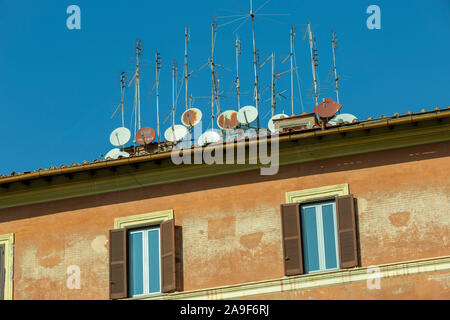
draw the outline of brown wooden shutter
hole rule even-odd
[[[176,290],[175,259],[175,229],[174,220],[172,219],[161,223],[160,227],[161,249],[161,259],[162,281],[162,292],[166,293]]]
[[[338,232],[339,253],[340,261],[340,268],[350,268],[358,266],[357,239],[356,228],[354,199],[352,194],[344,196],[336,197],[337,226]]]
[[[285,204],[281,205],[282,228],[283,238],[284,265],[285,269],[285,274],[289,276],[292,275],[304,274],[303,263],[301,229],[299,203],[294,204]]]
[[[127,234],[126,229],[118,229],[114,230],[110,230],[110,276],[110,298],[115,299],[126,298],[128,294],[127,277]]]
[[[182,227],[180,226],[175,226],[175,263],[176,285],[176,291],[183,291],[184,284],[183,279],[183,246],[182,231]]]
[[[5,262],[5,250],[4,245],[0,245],[0,300],[4,300],[4,294],[6,277]]]

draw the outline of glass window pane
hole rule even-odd
[[[335,226],[333,204],[322,205],[323,234],[324,236],[325,258],[326,264],[326,269],[338,268],[337,267],[336,247]]]
[[[130,270],[129,273],[130,295],[132,296],[136,295],[143,294],[143,251],[142,244],[143,246],[142,237],[143,235],[141,231],[137,233],[131,233],[129,236],[129,266]]]
[[[309,272],[319,270],[318,242],[317,237],[316,208],[312,207],[308,207],[306,208],[302,208],[301,213],[302,237],[303,247],[304,259],[305,273]]]
[[[154,229],[149,231],[148,236],[148,246],[149,250],[148,254],[149,258],[149,273],[150,289],[150,293],[161,292],[160,285],[160,248],[159,241],[160,243],[159,234],[159,229]]]

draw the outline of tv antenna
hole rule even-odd
[[[214,59],[215,41],[217,29],[216,17],[213,17],[213,22],[211,26],[211,32],[212,30],[211,39],[212,43],[211,50],[211,57],[209,62],[211,71],[212,80],[211,103],[211,127],[213,130],[214,126],[214,120],[215,116],[214,109],[214,102],[216,102],[216,108],[220,109],[219,108],[218,97],[218,88],[216,76],[216,73],[214,69],[215,66]]]
[[[240,89],[239,70],[239,57],[241,54],[241,43],[240,39],[236,34],[236,46],[235,44],[236,52],[236,81],[235,79],[237,94],[238,110],[240,110],[240,105],[241,107],[240,100]]]
[[[174,130],[175,122],[175,112],[176,108],[175,103],[175,87],[177,75],[177,64],[175,60],[174,59],[172,66],[172,113],[172,130]]]
[[[335,78],[335,88],[337,103],[339,103],[338,82],[338,79],[336,63],[335,52],[337,49],[337,42],[336,33],[334,32],[332,32],[332,40],[333,58],[333,70]]]
[[[157,121],[157,132],[158,142],[161,142],[160,137],[159,109],[159,82],[161,66],[161,57],[159,52],[157,50],[155,55],[156,71],[156,84],[155,82],[156,88],[156,101]]]
[[[124,127],[124,98],[125,80],[125,72],[121,72],[120,83],[121,81],[121,101],[115,110],[111,117],[112,120],[116,114],[121,107],[122,119],[122,127]]]
[[[141,42],[142,41],[138,40],[136,46],[136,71],[133,77],[129,83],[128,85],[128,89],[134,81],[135,85],[135,99],[134,103],[135,119],[135,124],[134,135],[136,135],[137,130],[141,129],[140,105],[140,89],[139,70],[140,62],[139,58],[141,57]],[[136,128],[137,125],[137,129]]]
[[[310,51],[312,67],[313,78],[314,84],[314,93],[315,105],[319,104],[318,103],[318,78],[316,69],[318,66],[318,51],[316,47],[315,37],[314,36],[311,30],[310,23],[311,22],[308,22],[307,29],[310,47]]]
[[[190,31],[188,27],[186,25],[185,30],[185,48],[184,65],[184,69],[185,89],[185,97],[186,111],[189,107],[188,92],[188,80],[191,75],[193,71],[189,73],[188,72],[188,45],[190,41]]]
[[[267,0],[259,7],[255,11],[253,8],[253,0],[250,0],[250,12],[241,14],[225,16],[219,18],[235,18],[234,20],[223,23],[220,27],[240,20],[244,20],[240,24],[235,30],[234,33],[250,19],[252,24],[252,34],[253,54],[254,76],[254,91],[255,107],[259,113],[259,103],[260,95],[259,97],[258,76],[258,56],[256,47],[255,24],[255,16],[276,16],[289,15],[287,14],[258,14],[258,11],[268,4],[272,0]],[[260,125],[259,116],[257,120],[257,126],[259,130]]]

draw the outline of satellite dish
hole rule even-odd
[[[110,141],[113,146],[122,146],[126,144],[130,139],[131,138],[131,134],[130,130],[124,127],[119,127],[112,132],[110,136]]]
[[[190,127],[194,126],[200,122],[202,118],[202,111],[196,108],[191,108],[187,110],[182,114],[182,123],[186,126]]]
[[[324,118],[330,118],[334,116],[342,107],[342,105],[327,97],[327,98],[323,99],[325,100],[319,104],[315,107],[314,106],[313,110],[319,117]]]
[[[245,106],[239,110],[237,116],[237,120],[242,124],[247,125],[256,120],[258,116],[258,112],[256,108],[252,106]]]
[[[145,128],[141,128],[136,134],[136,135],[135,139],[138,144],[143,145],[149,144],[155,140],[156,134],[154,129],[150,127],[143,127]]]
[[[330,124],[334,125],[338,124],[351,123],[355,120],[358,120],[354,115],[350,114],[340,114],[336,116],[329,121]]]
[[[174,142],[176,142],[183,139],[188,133],[188,132],[187,128],[181,125],[174,125],[172,128],[172,126],[167,129],[164,134],[165,138],[169,141]]]
[[[221,134],[214,130],[207,130],[209,131],[205,131],[199,138],[198,141],[198,145],[203,146],[207,144],[220,142],[222,139]]]
[[[277,131],[274,126],[273,120],[282,119],[282,118],[286,118],[289,116],[285,114],[275,114],[277,115],[272,116],[270,120],[268,122],[268,129],[273,133],[275,133]]]
[[[105,159],[108,160],[108,158],[111,159],[117,159],[122,156],[123,157],[129,157],[130,155],[129,153],[122,151],[118,148],[115,148],[111,150],[106,154]]]
[[[217,125],[223,130],[228,130],[236,128],[239,124],[237,117],[238,113],[236,111],[232,110],[228,110],[223,112],[219,115],[219,116],[217,120]]]

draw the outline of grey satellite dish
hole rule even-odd
[[[258,116],[258,112],[256,108],[252,106],[246,106],[239,109],[237,116],[237,120],[242,124],[247,125],[251,123],[256,120]]]
[[[164,134],[165,137],[167,141],[176,142],[182,140],[188,133],[188,132],[187,128],[182,125],[174,125],[172,128],[172,126],[167,129]]]
[[[220,142],[222,139],[221,134],[214,130],[209,130],[207,131],[206,131],[200,136],[198,140],[198,144],[199,146],[203,146],[207,144]]]
[[[130,130],[124,127],[119,127],[112,132],[110,136],[110,142],[113,146],[117,146],[117,147],[125,145],[130,139],[131,138],[131,134]]]
[[[346,123],[351,123],[355,120],[358,120],[354,115],[350,114],[339,114],[331,119],[329,122],[330,124],[334,125]]]
[[[106,160],[113,159],[117,159],[120,157],[128,157],[130,156],[129,153],[119,150],[121,149],[115,148],[114,148],[107,153],[105,157]]]
[[[268,122],[268,129],[273,133],[275,133],[277,131],[274,126],[273,120],[282,119],[282,118],[286,118],[289,116],[285,114],[275,114],[277,115],[272,116],[270,120]]]

